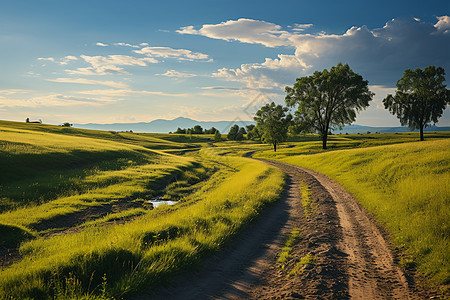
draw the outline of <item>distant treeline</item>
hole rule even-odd
[[[227,140],[233,140],[237,141],[246,139],[253,140],[261,141],[262,135],[261,131],[254,125],[252,124],[244,127],[240,127],[237,125],[232,126],[229,131],[227,135]],[[192,128],[179,128],[173,133],[180,134],[215,134],[219,137],[220,133],[217,129],[213,127],[209,129],[203,129],[200,125],[196,125]]]
[[[177,128],[177,130],[173,133],[182,134],[214,134],[218,131],[216,128],[212,127],[209,129],[203,129],[200,125],[196,125],[192,128],[186,128],[188,129],[182,128]]]

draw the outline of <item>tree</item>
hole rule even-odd
[[[180,134],[186,134],[186,129],[177,128],[177,131],[176,129],[175,133]]]
[[[288,129],[290,125],[292,117],[291,114],[286,114],[289,109],[280,105],[277,105],[273,102],[260,108],[256,113],[254,119],[257,123],[257,126],[255,128],[261,129],[263,142],[272,144],[275,152],[276,152],[277,145],[286,140],[287,138]]]
[[[442,115],[448,103],[450,103],[450,94],[444,83],[445,79],[445,72],[442,67],[428,66],[423,70],[419,69],[413,70],[408,69],[404,71],[403,77],[396,83],[397,89],[394,97],[390,93],[383,101],[385,108],[389,110],[393,115],[397,115],[400,121],[401,125],[408,125],[410,130],[420,129],[420,140],[424,141],[423,133],[423,129],[432,123],[435,124]]]
[[[218,130],[214,127],[209,128],[211,129],[205,129],[204,132],[206,134],[216,134],[214,133]]]
[[[236,137],[236,140],[240,141],[244,139],[244,134],[246,134],[247,133],[244,127],[240,127]]]
[[[195,125],[192,130],[192,133],[195,134],[203,134],[203,128],[199,125]]]
[[[220,142],[222,139],[222,137],[219,131],[217,129],[214,134],[214,141],[216,142]]]
[[[256,126],[252,124],[253,125],[247,125],[247,139],[252,140],[259,141],[261,142],[262,135],[259,128]]]
[[[329,130],[335,127],[341,128],[346,124],[350,124],[356,120],[356,113],[367,107],[374,94],[368,90],[368,82],[359,75],[351,70],[348,64],[342,65],[340,62],[337,66],[333,67],[329,70],[317,71],[312,75],[306,77],[298,78],[293,87],[286,87],[286,103],[290,108],[299,105],[295,113],[297,130],[305,132],[318,131],[321,137],[323,144],[323,149],[326,149],[327,138]]]
[[[231,127],[228,134],[227,135],[228,140],[236,140],[236,137],[239,131],[239,126],[235,124],[235,125]]]
[[[246,125],[246,128],[247,134],[257,126],[253,124],[249,124],[251,125]]]
[[[66,122],[61,125],[64,127],[71,127],[74,125],[68,122]]]

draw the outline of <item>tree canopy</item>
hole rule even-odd
[[[275,152],[276,151],[277,145],[286,140],[287,138],[288,129],[290,125],[292,117],[290,113],[286,114],[289,109],[280,105],[277,105],[273,102],[260,108],[256,113],[254,119],[257,123],[256,127],[254,128],[252,130],[258,129],[261,133],[261,140],[266,143],[272,144]]]
[[[243,134],[245,134],[245,129],[241,128],[236,124],[235,125],[231,127],[229,132],[227,136],[228,140],[232,140],[239,141],[244,139],[244,138]]]
[[[348,64],[342,65],[340,62],[337,66],[333,67],[329,70],[317,71],[312,75],[306,77],[298,78],[293,87],[286,87],[287,94],[285,98],[286,104],[290,107],[298,106],[295,115],[295,127],[298,132],[319,132],[323,142],[323,149],[326,149],[328,133],[333,127],[337,127],[341,128],[346,124],[350,124],[356,120],[356,113],[366,108],[374,95],[368,88],[368,81],[364,80],[362,76],[352,71]]]
[[[420,141],[424,140],[423,133],[423,129],[432,123],[435,124],[442,115],[448,103],[450,103],[450,94],[444,83],[445,79],[445,72],[442,67],[428,66],[423,70],[419,69],[413,70],[409,69],[405,70],[402,78],[396,84],[397,88],[395,96],[389,94],[383,101],[385,108],[398,117],[402,126],[407,124],[410,130],[420,129]]]

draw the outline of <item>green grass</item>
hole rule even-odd
[[[288,276],[295,276],[303,273],[305,269],[308,265],[308,269],[309,269],[313,268],[316,263],[317,259],[316,257],[309,253],[308,254],[301,258],[300,261],[297,262],[289,273]]]
[[[115,133],[87,131],[36,124],[21,124],[0,122],[2,163],[9,164],[12,176],[4,176],[0,182],[1,202],[4,211],[0,215],[1,242],[7,244],[19,244],[21,259],[0,272],[0,298],[15,299],[81,298],[104,299],[126,295],[144,287],[152,287],[168,278],[178,270],[194,265],[204,256],[217,250],[256,216],[263,207],[278,199],[284,183],[282,172],[261,162],[241,157],[237,149],[233,155],[224,155],[227,147],[207,147],[208,137],[193,137],[207,148],[180,156],[170,154],[188,148],[178,141],[186,138],[174,135],[159,136],[163,142],[151,141],[152,135],[139,135],[120,140]],[[68,226],[54,224],[67,221],[94,208],[113,207],[121,203],[133,204],[127,208],[96,216]],[[150,209],[146,200],[156,196],[179,201],[176,205]],[[151,149],[151,143],[160,144],[166,141],[168,145],[165,152]],[[50,229],[40,228],[36,224],[51,224]],[[69,229],[63,234],[54,234],[56,230]]]
[[[302,200],[302,205],[304,209],[305,216],[309,218],[314,211],[316,209],[314,204],[311,199],[311,192],[309,187],[304,181],[300,181],[300,189]]]
[[[219,172],[213,175],[208,184],[191,196],[191,205],[181,206],[177,209],[166,207],[156,209],[130,223],[105,227],[92,227],[75,234],[58,236],[48,239],[38,239],[23,244],[20,250],[24,257],[22,261],[3,271],[0,281],[3,294],[18,297],[26,297],[36,293],[50,296],[54,292],[51,285],[55,277],[67,278],[69,272],[80,283],[83,293],[89,293],[88,286],[94,288],[101,284],[101,276],[105,273],[108,280],[108,296],[118,296],[147,284],[152,284],[181,268],[197,262],[200,257],[219,248],[234,233],[256,216],[265,204],[275,201],[281,191],[283,177],[281,172],[262,163],[243,158],[229,158],[225,161],[238,171],[234,172],[224,171],[232,176]],[[171,213],[161,213],[172,209]]]
[[[363,148],[394,144],[415,142],[419,140],[417,133],[384,133],[380,134],[367,134],[361,135],[357,134],[349,135],[330,135],[327,144],[328,150],[322,150],[322,142],[317,134],[310,134],[291,137],[277,149],[277,153],[272,151],[259,152],[254,156],[269,159],[281,159],[289,156],[304,155],[308,155],[346,149]],[[425,140],[438,140],[450,138],[450,132],[427,132],[425,136]]]
[[[397,247],[405,250],[406,256],[401,260],[403,265],[414,264],[419,272],[427,277],[435,284],[446,285],[450,284],[450,204],[450,139],[437,139],[423,142],[413,142],[383,146],[373,146],[366,148],[342,150],[331,150],[323,153],[293,156],[289,153],[280,153],[276,158],[285,162],[309,168],[326,174],[340,183],[357,198],[359,202],[371,212],[390,232]],[[299,148],[308,147],[300,144]],[[446,136],[447,132],[440,135]]]
[[[292,251],[293,247],[301,237],[300,230],[299,228],[294,228],[289,234],[286,239],[279,255],[277,261],[281,269],[284,269],[286,263],[289,259],[291,251]]]
[[[212,143],[212,136],[206,135],[149,134],[96,131],[45,125],[0,121],[0,168],[5,171],[0,174],[0,245],[18,245],[22,258],[0,272],[0,298],[25,299],[67,299],[74,298],[97,299],[120,298],[144,288],[154,287],[180,270],[197,264],[202,257],[219,249],[235,234],[256,217],[263,207],[278,199],[284,183],[282,172],[261,162],[240,157],[248,152],[259,151],[258,156],[278,159],[312,168],[327,174],[341,183],[389,229],[398,246],[406,248],[405,264],[412,261],[420,271],[439,283],[448,283],[449,214],[449,161],[447,133],[426,134],[426,143],[413,143],[418,138],[413,134],[334,135],[330,139],[329,150],[323,151],[316,135],[293,137],[274,154],[269,146],[248,141]],[[300,232],[296,229],[290,233],[280,254],[287,261]],[[147,201],[156,196],[180,202],[172,206],[151,207]],[[110,208],[107,214],[101,213],[65,226],[66,221],[90,211],[100,210]],[[301,187],[305,212],[314,212],[307,185]],[[295,273],[301,272],[304,264],[314,264],[314,257],[305,256]],[[41,228],[39,224],[51,224]]]

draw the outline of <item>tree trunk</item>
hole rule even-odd
[[[276,144],[277,146],[276,142],[273,143],[274,151],[275,153],[276,151]]]
[[[424,141],[423,133],[423,129],[424,127],[422,124],[420,127],[420,141]]]
[[[327,142],[327,138],[328,132],[325,132],[322,137],[323,144],[323,148],[324,150],[327,149],[327,145],[326,147]]]

